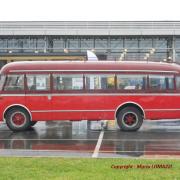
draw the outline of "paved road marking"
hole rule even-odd
[[[92,156],[92,158],[97,158],[98,156],[99,151],[103,138],[104,134],[104,130],[103,129],[100,133],[99,138],[96,145],[94,152]]]

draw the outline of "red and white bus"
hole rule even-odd
[[[32,126],[38,121],[65,120],[108,120],[115,119],[121,130],[130,131],[134,131],[139,129],[145,119],[153,120],[164,119],[180,119],[180,66],[175,64],[148,62],[58,62],[47,62],[16,62],[7,64],[1,69],[0,92],[0,115],[1,121],[5,121],[10,129],[14,131],[22,131]]]

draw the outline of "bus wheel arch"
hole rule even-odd
[[[10,109],[14,108],[18,108],[23,109],[29,114],[31,122],[32,120],[32,116],[30,110],[25,106],[21,104],[13,104],[9,106],[4,110],[3,115],[4,120],[5,120],[7,113]]]
[[[139,104],[132,102],[128,102],[119,106],[116,111],[115,114],[116,121],[120,129],[126,131],[134,131],[138,130],[141,126],[145,117],[145,113],[143,109]],[[130,124],[126,123],[129,121],[132,123]],[[130,118],[128,121],[128,117]]]
[[[31,114],[27,108],[21,105],[12,105],[8,107],[7,107],[3,114],[3,116],[5,120],[8,127],[13,131],[22,131],[28,129],[31,125]]]

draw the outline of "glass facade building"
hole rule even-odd
[[[48,56],[51,60],[50,56],[63,57],[71,57],[80,56],[86,58],[86,54],[87,50],[93,50],[100,60],[112,60],[119,61],[117,60],[128,61],[166,61],[171,60],[180,63],[180,32],[175,30],[180,30],[180,22],[163,22],[38,22],[0,22],[0,60],[5,63],[9,56],[11,61],[18,60],[17,58],[13,59],[13,57],[29,57],[30,61],[32,56],[34,57],[43,57]],[[173,23],[174,27],[170,26]]]

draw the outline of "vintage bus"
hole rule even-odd
[[[23,131],[32,126],[38,121],[65,120],[110,120],[115,119],[121,130],[128,131],[135,131],[140,128],[144,120],[176,119],[180,119],[180,66],[176,64],[172,64],[155,62],[112,62],[108,61],[94,62],[57,62],[48,61],[44,62],[15,62],[5,65],[0,72],[1,77],[0,84],[0,115],[1,121],[5,121],[8,127],[13,131]]]

